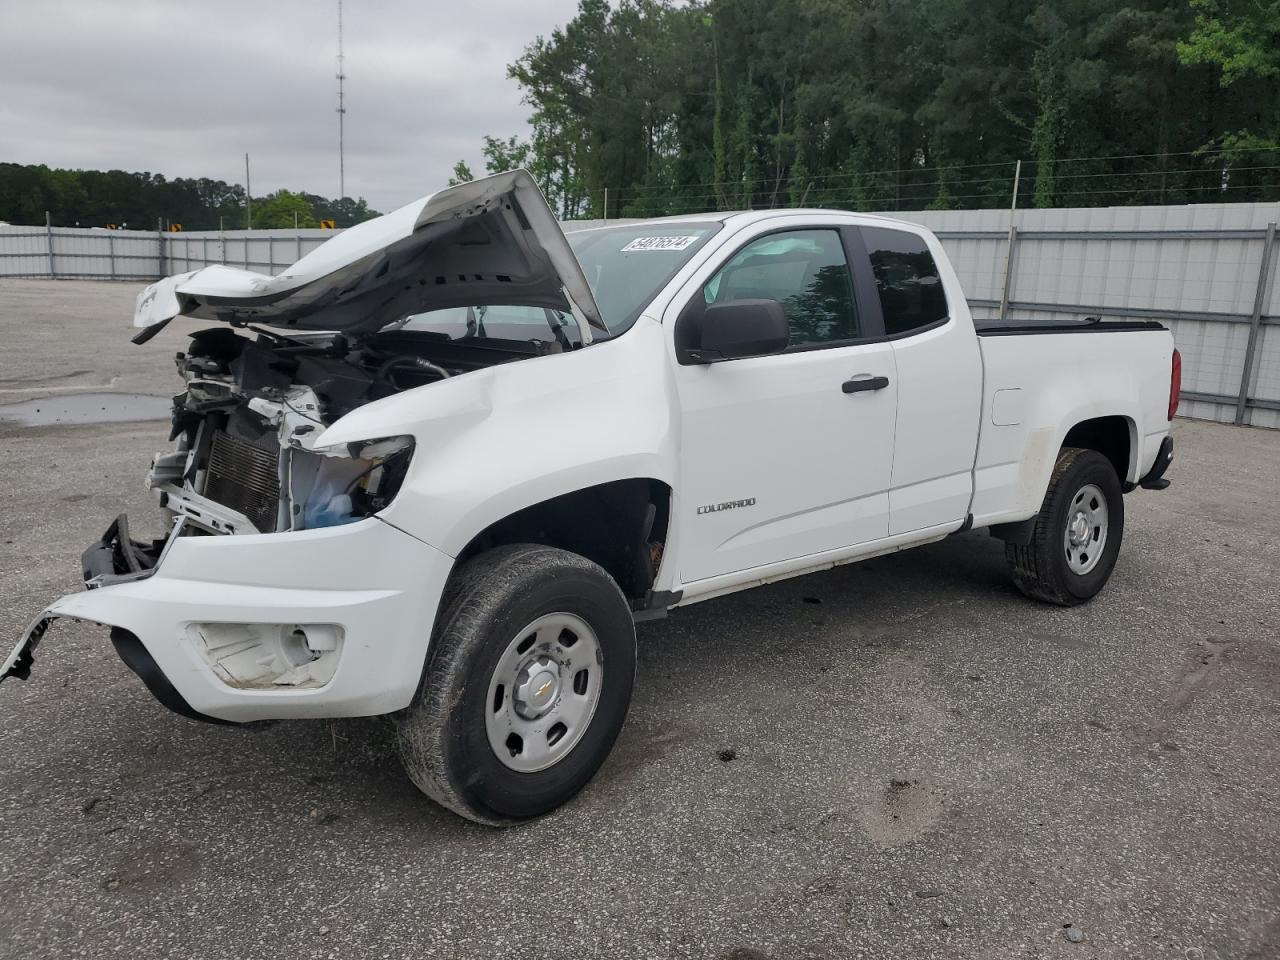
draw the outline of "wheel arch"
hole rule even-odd
[[[1111,462],[1124,490],[1131,489],[1137,478],[1139,448],[1136,423],[1131,417],[1121,414],[1083,419],[1069,428],[1065,433],[1059,449],[1071,447],[1093,450],[1103,455]]]
[[[1092,450],[1106,457],[1115,469],[1122,491],[1129,492],[1136,484],[1140,452],[1134,418],[1125,414],[1066,420],[1071,425],[1060,427],[1060,438],[1056,444],[1050,445],[1052,434],[1047,431],[1042,432],[1042,442],[1024,448],[1022,470],[1024,481],[1025,511],[1016,511],[1015,519],[989,524],[991,535],[1010,543],[1025,544],[1029,542],[1058,457],[1065,448],[1076,448]],[[1030,454],[1031,449],[1039,452],[1034,456]]]
[[[657,576],[670,532],[672,489],[665,481],[651,477],[628,477],[577,488],[539,501],[500,516],[474,535],[456,555],[455,569],[486,550],[514,543],[538,543],[576,553],[600,565],[617,583],[635,610],[647,608],[649,595]]]

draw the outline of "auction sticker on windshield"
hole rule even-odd
[[[649,236],[635,238],[622,248],[622,252],[637,251],[652,251],[683,250],[698,240],[698,236]]]

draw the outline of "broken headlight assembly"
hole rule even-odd
[[[403,484],[414,449],[414,439],[408,435],[322,447],[304,448],[300,445],[290,449],[287,463],[288,530],[313,529],[349,523],[374,515],[389,505]]]

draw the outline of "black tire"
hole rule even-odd
[[[414,784],[439,804],[466,818],[490,825],[506,825],[542,815],[565,803],[587,784],[606,758],[622,728],[630,702],[636,662],[634,624],[629,605],[614,580],[599,565],[570,552],[540,545],[520,544],[497,548],[475,557],[455,572],[444,594],[422,683],[412,705],[398,716],[397,743],[403,766]],[[601,683],[599,698],[579,740],[554,765],[536,772],[519,772],[502,763],[490,745],[485,723],[490,681],[509,644],[525,626],[551,613],[567,613],[582,619],[593,630],[601,652]]]
[[[1033,599],[1062,606],[1078,605],[1094,597],[1107,582],[1114,568],[1122,542],[1124,521],[1123,492],[1114,465],[1097,451],[1064,447],[1058,456],[1041,510],[1037,517],[1031,542],[1025,545],[1006,543],[1006,557],[1015,583],[1022,592]],[[1108,512],[1106,538],[1095,565],[1085,573],[1077,573],[1068,562],[1064,539],[1077,495],[1090,484],[1102,491]]]

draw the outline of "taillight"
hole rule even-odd
[[[1175,348],[1172,357],[1170,390],[1168,412],[1168,417],[1171,421],[1176,413],[1179,405],[1181,384],[1182,366],[1180,352]]]

